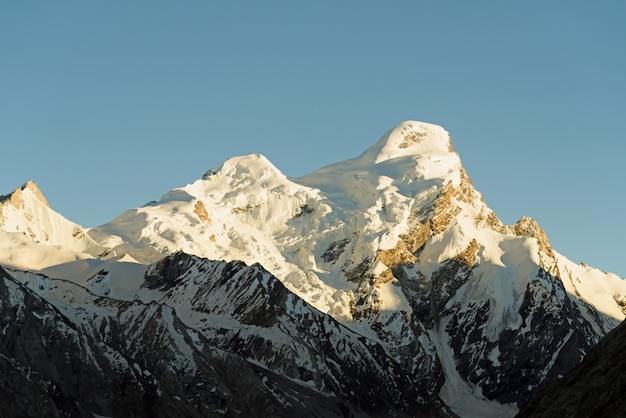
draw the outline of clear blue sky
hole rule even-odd
[[[54,209],[85,227],[101,225],[126,210],[157,198],[169,190],[190,183],[231,156],[261,152],[288,176],[298,177],[324,165],[358,155],[388,129],[408,118],[444,125],[469,174],[486,201],[507,224],[525,215],[537,219],[558,251],[573,259],[626,276],[624,236],[626,125],[626,3],[578,1],[474,2],[438,1],[11,1],[0,0],[0,194],[8,193],[30,179],[37,182]]]

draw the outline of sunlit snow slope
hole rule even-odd
[[[0,264],[27,269],[37,269],[66,262],[78,258],[90,258],[104,255],[106,249],[95,242],[87,235],[81,226],[68,220],[50,208],[46,200],[34,182],[29,181],[9,195],[0,196]]]

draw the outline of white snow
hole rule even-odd
[[[34,183],[30,182],[15,191],[12,198],[0,203],[0,230],[8,232],[20,233],[37,243],[50,246],[58,246],[79,253],[85,253],[95,256],[102,252],[104,248],[88,237],[81,226],[68,220],[50,208]]]
[[[78,259],[91,258],[91,255],[84,253],[59,245],[46,245],[36,242],[19,232],[9,232],[0,230],[0,264],[9,267],[26,270],[37,270],[45,268],[49,266],[58,265],[74,261]]]
[[[519,408],[513,404],[503,404],[485,399],[478,387],[472,385],[461,377],[456,368],[456,364],[449,341],[449,336],[443,331],[448,323],[443,322],[438,329],[429,331],[428,333],[436,348],[446,377],[446,381],[439,394],[441,398],[455,413],[464,418],[493,418],[512,417],[518,412]]]
[[[562,269],[563,281],[564,286],[570,297],[581,306],[581,312],[587,314],[587,309],[583,306],[585,302],[591,305],[600,312],[615,320],[601,325],[606,333],[624,320],[624,314],[617,302],[621,302],[624,307],[626,304],[626,281],[615,274],[603,272],[597,269],[584,265],[574,263],[563,256],[557,253],[557,258]],[[593,324],[595,321],[590,317],[586,317]]]
[[[379,289],[383,304],[381,309],[387,311],[400,311],[411,312],[411,307],[405,296],[402,292],[400,285],[397,279],[393,279],[393,280],[379,285]]]

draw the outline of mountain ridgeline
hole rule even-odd
[[[533,219],[523,218],[513,226],[502,223],[473,186],[445,129],[409,120],[392,129],[358,157],[322,168],[298,179],[286,177],[261,154],[234,157],[193,183],[166,193],[158,200],[125,212],[104,225],[88,229],[69,221],[49,207],[32,181],[0,199],[0,312],[2,318],[0,406],[11,415],[46,416],[416,416],[511,417],[574,368],[593,347],[625,318],[626,282],[616,275],[571,262],[552,247],[545,233]]]

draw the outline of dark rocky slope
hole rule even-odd
[[[330,389],[318,390],[288,375],[298,373],[297,359],[282,358],[271,350],[271,341],[263,337],[264,322],[274,323],[286,315],[286,290],[278,281],[256,292],[250,282],[270,274],[240,263],[217,262],[219,276],[214,269],[198,275],[203,279],[202,294],[210,299],[210,293],[220,292],[220,283],[231,288],[230,296],[238,294],[243,305],[231,305],[241,319],[239,332],[225,332],[221,340],[208,338],[182,321],[172,307],[160,302],[125,301],[99,296],[74,283],[40,276],[33,290],[17,280],[0,267],[0,367],[0,408],[5,416],[91,417],[95,415],[125,417],[298,416],[449,416],[444,405],[410,382],[376,344],[371,348],[350,336],[342,336],[340,332],[352,333],[330,318],[297,302],[301,317],[288,319],[302,330],[307,327],[331,330],[335,341],[354,346],[355,353],[376,361],[372,363],[347,358],[328,349],[328,362],[337,366],[333,371],[309,371],[311,380],[325,380]],[[155,265],[146,277],[145,285],[151,287],[180,282],[182,286],[189,281],[177,275],[188,271],[184,266],[213,263],[182,254],[176,254]],[[278,364],[263,362],[264,355],[276,357],[283,368],[278,373],[270,369]],[[320,344],[332,344],[320,333],[316,338]],[[45,293],[48,300],[43,299],[35,290]],[[247,333],[253,338],[238,337]]]
[[[625,397],[626,389],[626,321],[612,331],[589,352],[582,362],[556,384],[549,388],[537,399],[519,413],[517,417],[544,417],[548,418],[561,417],[591,418],[600,417],[626,417],[626,401]]]

